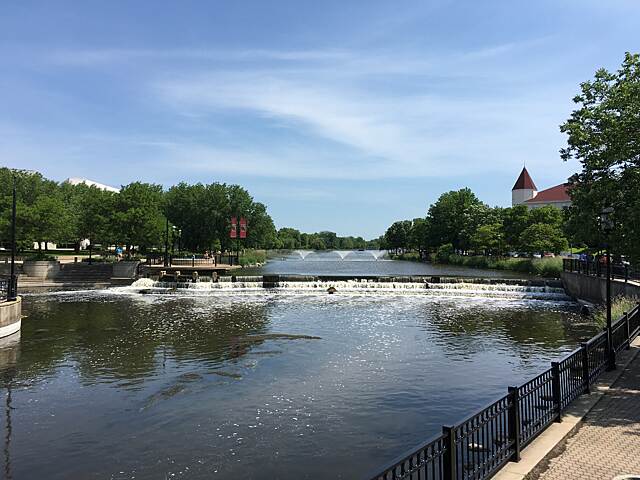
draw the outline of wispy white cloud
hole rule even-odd
[[[504,170],[517,162],[557,162],[557,155],[543,141],[556,133],[558,108],[542,102],[541,92],[524,87],[507,75],[498,75],[483,63],[489,58],[518,54],[546,40],[536,39],[531,41],[476,48],[451,55],[414,56],[410,53],[364,52],[349,50],[290,50],[124,49],[56,50],[46,55],[47,62],[59,66],[108,67],[117,71],[120,62],[131,62],[131,69],[123,69],[132,83],[131,90],[143,92],[148,109],[172,118],[177,128],[166,136],[159,132],[144,132],[144,123],[130,135],[107,134],[117,139],[101,139],[95,133],[74,135],[72,142],[84,155],[108,145],[106,150],[123,159],[146,148],[148,156],[169,166],[174,162],[191,171],[281,178],[372,179],[395,177],[442,177]],[[243,117],[243,127],[233,126],[233,137],[253,139],[231,145],[205,139],[183,127],[185,117],[200,130],[223,131],[225,127],[219,117],[229,113]],[[285,134],[256,140],[247,132],[277,127]],[[66,134],[51,141],[49,152],[61,150]],[[304,141],[291,142],[291,137],[303,135]],[[181,68],[183,61],[194,61],[187,69]],[[494,77],[488,88],[486,77]]]

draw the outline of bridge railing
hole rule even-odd
[[[607,266],[605,261],[587,260],[573,259],[563,259],[563,271],[599,277],[606,277]],[[633,280],[640,280],[640,268],[629,264],[612,263],[611,268],[611,274],[613,279],[618,279],[626,281]]]
[[[559,361],[551,363],[551,367],[522,385],[508,388],[507,394],[473,415],[451,426],[444,426],[441,434],[415,447],[366,478],[370,480],[482,480],[490,478],[509,461],[519,461],[521,451],[551,424],[560,420],[562,414],[581,394],[590,392],[590,387],[607,367],[607,332],[603,331]],[[640,303],[630,312],[624,314],[612,327],[613,350],[616,354],[630,345],[640,332]]]

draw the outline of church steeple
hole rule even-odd
[[[537,188],[526,168],[524,166],[517,180],[512,189],[512,191],[517,190],[532,190],[537,191]]]
[[[512,206],[519,205],[533,198],[537,195],[537,188],[526,168],[524,166],[519,176],[512,189]]]

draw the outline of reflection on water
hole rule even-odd
[[[118,290],[27,295],[21,340],[12,347],[0,347],[0,369],[12,392],[10,464],[13,479],[124,478],[351,478],[359,476],[465,414],[506,391],[506,387],[532,376],[550,361],[593,333],[567,302],[511,298],[399,295],[366,296],[313,294],[282,295],[277,292],[199,296],[126,294]]]
[[[373,275],[386,276],[395,275],[399,276],[408,275],[448,276],[467,277],[500,278],[527,278],[527,275],[516,272],[493,270],[484,270],[464,267],[408,261],[388,260],[376,251],[372,254],[366,252],[348,252],[344,260],[336,261],[338,253],[345,254],[345,252],[319,252],[307,255],[304,259],[296,254],[273,258],[263,268],[243,269],[243,275],[281,274],[316,275]],[[372,255],[378,255],[379,259],[373,259]]]

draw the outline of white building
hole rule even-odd
[[[100,189],[111,192],[118,193],[120,189],[99,183],[85,178],[75,177],[71,177],[65,181],[70,184],[75,185],[84,184],[88,186],[94,186]]]
[[[525,167],[524,167],[512,190],[512,206],[524,204],[530,209],[537,208],[544,206],[549,205],[562,209],[571,206],[571,199],[568,193],[568,184],[565,183],[539,191]]]

